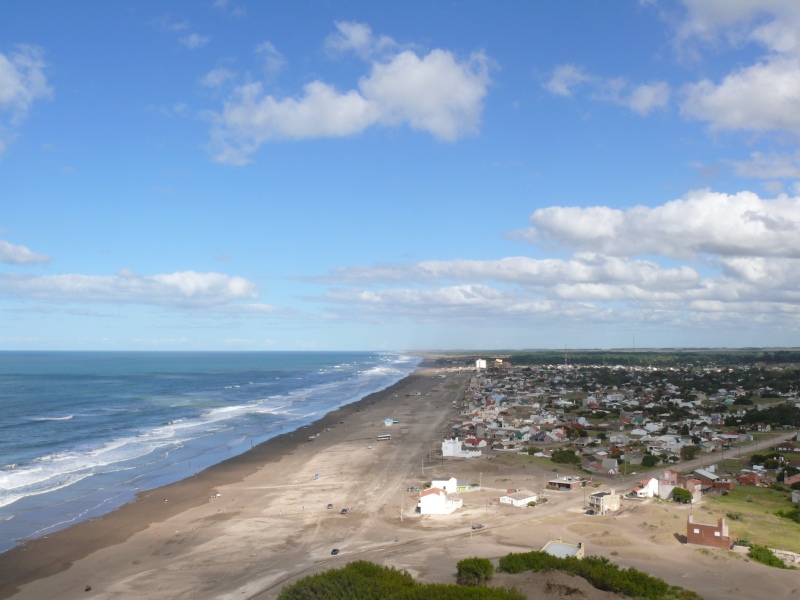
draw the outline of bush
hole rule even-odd
[[[570,558],[558,558],[542,552],[530,552],[528,553],[512,553],[500,559],[500,570],[511,573],[527,571],[557,570],[586,579],[595,588],[636,598],[643,598],[649,600],[663,600],[677,598],[685,600],[695,600],[700,598],[695,593],[676,586],[670,586],[664,581],[632,568],[621,569],[605,558],[593,556],[582,559]]]
[[[490,581],[494,574],[494,566],[489,559],[473,557],[461,560],[457,563],[458,583],[466,585],[482,585]]]
[[[516,590],[503,588],[471,587],[442,584],[422,584],[415,582],[407,572],[388,567],[383,567],[367,561],[355,561],[340,569],[333,569],[303,578],[291,585],[282,588],[277,600],[383,600],[389,598],[393,600],[526,600],[525,596]],[[466,559],[480,561],[485,559]]]
[[[642,466],[648,468],[657,466],[661,459],[657,456],[653,455],[647,455],[642,458]]]
[[[788,568],[786,564],[774,554],[772,550],[765,546],[753,544],[749,545],[748,557],[753,560],[769,566],[785,569]]]
[[[579,464],[581,461],[580,457],[572,450],[554,450],[552,454],[551,460],[556,463]]]

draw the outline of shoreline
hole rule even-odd
[[[416,370],[384,389],[370,394],[361,399],[331,411],[319,419],[292,431],[278,435],[238,455],[227,459],[179,481],[141,492],[131,501],[99,517],[79,522],[50,534],[24,541],[0,555],[0,599],[10,598],[25,584],[63,572],[76,562],[97,551],[121,543],[150,526],[155,519],[163,521],[209,502],[207,490],[237,483],[254,474],[266,464],[276,463],[309,442],[307,434],[323,432],[368,406],[391,399],[397,390],[407,387],[420,378],[420,371],[431,367],[429,361],[423,357]]]

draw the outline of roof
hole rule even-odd
[[[447,495],[446,491],[439,488],[433,487],[426,490],[420,494],[420,498],[424,497],[428,495],[439,495],[443,494]]]
[[[576,545],[555,541],[550,541],[543,547],[542,551],[559,558],[564,558],[573,557],[580,551],[581,547],[580,545]]]

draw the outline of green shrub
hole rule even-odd
[[[458,583],[466,585],[482,585],[490,581],[494,573],[494,566],[489,559],[473,557],[461,560],[457,563]]]
[[[682,488],[677,488],[677,487],[673,489],[672,495],[675,502],[684,503],[689,503],[692,501],[693,497],[691,492]]]
[[[789,568],[783,561],[776,556],[772,550],[765,546],[753,544],[749,545],[748,557],[755,561],[774,567],[784,569]]]
[[[415,582],[407,572],[388,567],[383,567],[367,561],[355,561],[339,569],[333,569],[303,578],[291,585],[284,587],[278,596],[278,600],[465,600],[526,600],[525,596],[515,589],[478,587],[470,587],[442,584],[422,584]],[[487,559],[466,559],[477,561],[485,560],[493,567]]]
[[[649,600],[664,600],[678,598],[685,600],[700,599],[695,593],[676,586],[670,586],[664,581],[632,568],[621,569],[603,557],[587,557],[581,560],[574,558],[558,558],[542,552],[531,552],[527,553],[513,553],[500,558],[500,570],[511,573],[527,571],[557,570],[586,579],[595,588],[636,598],[643,598]]]
[[[552,453],[551,460],[556,463],[579,464],[581,461],[580,457],[572,450],[554,450]]]

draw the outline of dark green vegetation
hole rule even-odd
[[[777,511],[776,514],[780,517],[794,522],[800,524],[800,507],[795,507],[790,509]]]
[[[478,358],[492,358],[499,357],[513,365],[556,365],[565,364],[565,358],[571,365],[611,365],[634,366],[677,367],[686,365],[707,366],[737,366],[757,364],[771,365],[800,363],[800,350],[776,350],[754,349],[730,350],[698,349],[662,349],[637,351],[571,350],[566,352],[561,350],[521,351],[501,353],[473,353],[453,354],[436,360],[437,364],[445,365],[454,363],[471,364]]]
[[[581,459],[573,450],[554,450],[552,453],[551,460],[556,463],[569,464],[581,464]]]
[[[494,588],[439,584],[419,584],[407,572],[388,567],[383,567],[367,561],[355,561],[339,569],[333,569],[303,578],[294,584],[284,587],[279,596],[279,600],[525,600],[525,596],[518,591],[501,588]]]
[[[630,597],[651,600],[696,600],[700,598],[696,593],[677,586],[671,586],[664,581],[633,568],[621,569],[603,557],[587,557],[581,560],[574,558],[558,558],[542,552],[533,552],[524,553],[512,553],[500,559],[500,570],[510,573],[519,573],[525,571],[557,570],[586,579],[593,586],[598,589],[625,595]]]
[[[755,561],[762,563],[769,566],[785,569],[790,568],[769,549],[768,547],[754,544],[749,545],[748,557]]]
[[[687,490],[681,488],[675,487],[672,492],[673,500],[680,503],[689,503],[692,501],[693,497],[691,492]]]
[[[475,557],[460,560],[457,564],[458,582],[463,585],[470,585],[472,586],[484,584],[491,580],[494,573],[494,566],[489,559]]]

